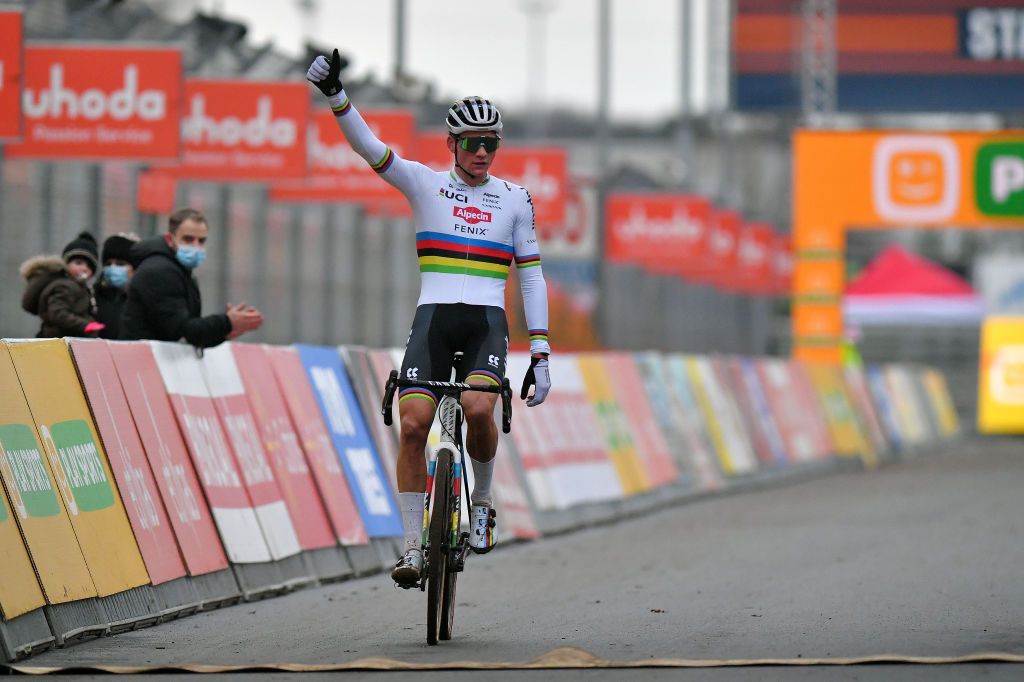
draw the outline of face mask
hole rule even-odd
[[[180,264],[189,269],[193,269],[198,267],[204,262],[206,255],[205,249],[201,249],[197,247],[187,246],[179,246],[176,251],[176,258]]]
[[[122,265],[108,265],[103,267],[104,280],[114,288],[122,288],[128,283],[128,266]]]

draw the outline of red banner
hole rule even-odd
[[[741,214],[733,210],[712,210],[708,240],[707,256],[697,276],[700,281],[726,289],[732,289],[731,279],[735,276],[738,265],[737,259],[742,220]]]
[[[138,173],[136,202],[139,213],[161,214],[170,213],[174,208],[177,186],[177,180],[173,175],[165,170],[149,170]]]
[[[706,258],[708,228],[712,206],[704,197],[675,194],[612,194],[607,199],[606,251],[609,261],[640,265],[654,272],[687,276],[698,269]]]
[[[496,154],[495,159],[490,171],[494,176],[524,187],[529,191],[533,201],[536,227],[558,226],[566,220],[567,172],[567,157],[565,149],[560,147],[542,147],[526,148],[502,147]]]
[[[21,111],[23,64],[23,19],[21,11],[0,11],[0,35],[3,39],[0,43],[0,140],[20,138],[22,133],[22,115]]]
[[[265,446],[270,463],[294,524],[300,544],[306,551],[336,545],[331,527],[323,508],[300,441],[294,429],[264,347],[257,345],[232,343],[231,348]]]
[[[414,160],[419,162],[438,172],[446,172],[454,168],[454,154],[448,150],[447,145],[448,133],[444,131],[434,131],[428,132],[418,131],[416,135],[415,154]]]
[[[173,529],[190,575],[200,575],[227,568],[228,562],[181,435],[158,368],[148,344],[144,342],[125,342],[108,345],[136,427],[165,506]]]
[[[58,46],[29,46],[25,51],[23,109],[24,123],[23,142],[6,146],[5,151],[9,157],[109,159],[177,159],[180,147],[180,115],[182,88],[181,54],[178,50],[161,48],[93,48]]]
[[[774,293],[780,296],[788,296],[792,289],[792,283],[794,264],[791,235],[776,235],[773,253],[773,274],[774,282],[773,289]]]
[[[310,109],[307,84],[301,83],[188,79],[185,83],[186,112],[182,124],[182,149],[181,164],[167,169],[179,177],[195,179],[238,180],[260,180],[272,178],[297,178],[305,176],[307,160],[306,139]]]
[[[773,227],[766,223],[750,223],[741,227],[736,256],[737,269],[731,279],[734,290],[753,294],[767,295],[773,293],[775,283],[773,261],[775,250],[775,233]]]
[[[381,178],[369,166],[351,147],[343,136],[331,110],[316,110],[312,115],[307,142],[309,175],[305,180],[275,183],[270,190],[270,200],[275,201],[302,201],[358,203],[372,209],[381,204],[405,203],[404,195]],[[408,158],[415,145],[415,121],[412,113],[403,110],[360,111],[366,122],[377,137],[389,146],[394,153],[403,158]]]
[[[266,352],[289,411],[296,432],[300,438],[314,478],[320,491],[325,509],[333,525],[335,534],[342,545],[366,544],[368,540],[366,530],[352,497],[349,486],[334,448],[315,397],[306,377],[305,370],[295,349],[290,347],[268,347]]]
[[[173,533],[137,432],[106,341],[77,339],[71,342],[70,348],[101,439],[136,540],[152,583],[156,585],[185,576],[185,569]]]

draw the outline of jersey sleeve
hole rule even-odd
[[[528,191],[522,187],[523,196],[522,207],[518,213],[513,231],[514,256],[522,294],[527,325],[529,331],[531,353],[550,353],[548,325],[548,307],[546,283],[542,271],[539,244],[535,228],[533,203]]]
[[[378,175],[408,196],[414,195],[418,181],[426,175],[432,175],[432,171],[422,164],[401,158],[385,143],[378,139],[354,106],[353,106],[343,88],[338,94],[327,98],[340,129],[354,151],[362,157]]]

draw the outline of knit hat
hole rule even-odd
[[[134,244],[138,243],[139,237],[132,233],[126,233],[122,232],[111,236],[106,239],[103,244],[101,262],[105,263],[111,259],[117,259],[129,262],[131,261],[129,254],[131,249]]]
[[[97,241],[93,235],[87,231],[83,231],[73,240],[66,245],[62,253],[62,256],[65,263],[69,263],[72,258],[76,257],[80,257],[90,262],[94,273],[99,270]]]

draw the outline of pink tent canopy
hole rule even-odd
[[[848,283],[843,303],[844,318],[847,324],[856,325],[885,324],[942,324],[978,322],[984,315],[984,305],[968,282],[949,270],[909,251],[898,245],[890,245],[877,256],[858,276]]]

